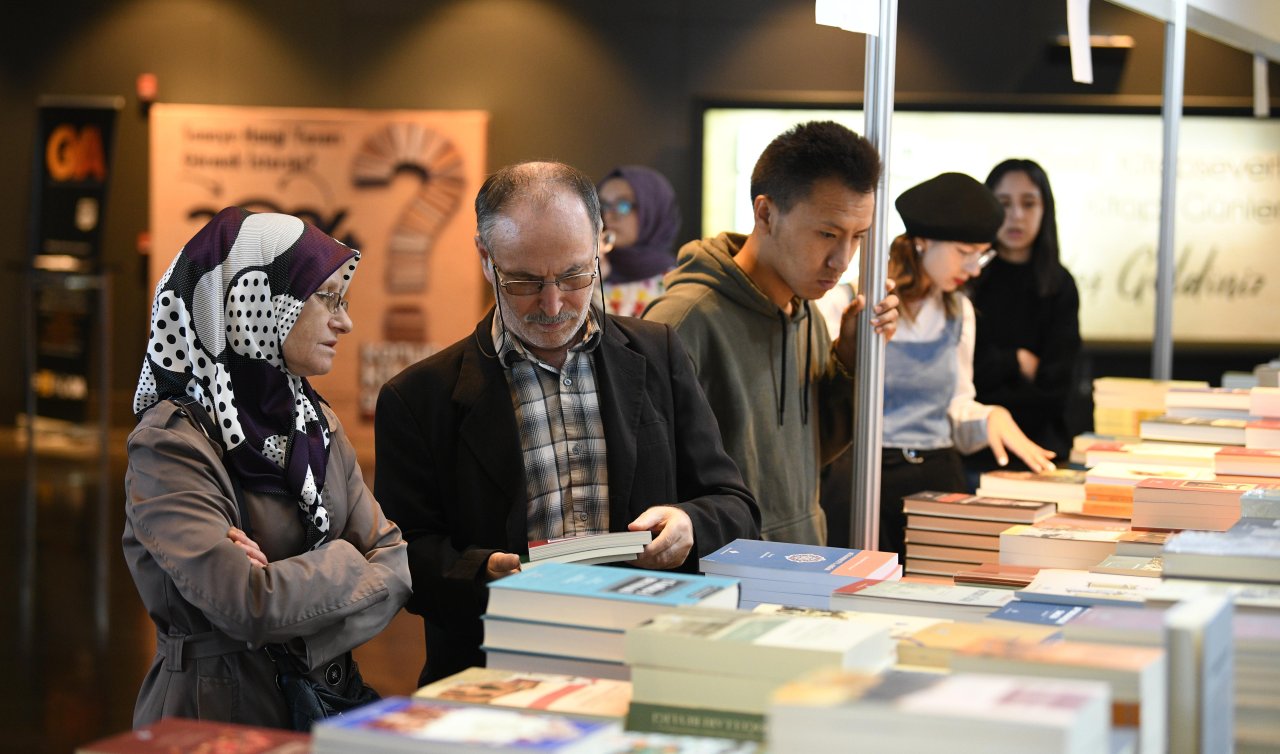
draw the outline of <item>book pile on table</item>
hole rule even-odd
[[[1244,419],[1215,419],[1184,416],[1180,417],[1163,415],[1141,421],[1139,436],[1144,440],[1198,443],[1222,446],[1246,446],[1246,425],[1251,423]]]
[[[999,562],[1003,565],[1017,565],[1047,568],[1086,569],[1116,552],[1117,542],[1129,529],[1128,522],[1094,517],[1058,516],[1032,525],[1018,525],[1005,530],[1000,536]]]
[[[1112,377],[1101,377],[1093,380],[1094,429],[1098,434],[1135,436],[1139,434],[1139,425],[1144,420],[1164,414],[1166,407],[1166,393],[1171,389],[1180,388],[1185,389],[1210,388],[1206,381],[1183,381]]]
[[[606,566],[550,563],[492,582],[484,624],[487,667],[627,680],[628,672],[624,662],[624,630],[681,604],[734,608],[738,601],[738,582],[734,579]]]
[[[985,638],[958,649],[951,658],[952,671],[1104,681],[1110,686],[1112,700],[1111,723],[1113,727],[1136,728],[1140,752],[1159,752],[1165,749],[1167,730],[1167,669],[1163,648],[1121,647],[1111,644],[1064,641],[1045,643],[1032,643]]]
[[[631,698],[631,685],[629,681],[501,669],[472,667],[419,688],[412,696],[416,699],[436,700],[441,702],[521,709],[529,711],[554,713],[579,718],[620,721],[625,717]]]
[[[1241,510],[1240,499],[1242,494],[1254,488],[1254,485],[1230,482],[1162,479],[1148,479],[1139,483],[1134,491],[1133,527],[1159,529],[1195,529],[1213,531],[1225,531],[1239,519]]]
[[[967,622],[946,622],[927,627],[900,641],[898,645],[898,663],[900,668],[915,669],[925,668],[943,670],[949,669],[955,652],[977,641],[990,640],[1012,641],[1033,644],[1058,640],[1061,635],[1060,627],[1014,622],[984,621],[975,623]]]
[[[683,733],[688,731],[689,720],[699,719],[704,727],[718,716],[724,716],[711,730],[723,735],[726,728],[746,734],[750,729],[742,723],[754,721],[763,736],[763,716],[772,691],[807,670],[830,666],[872,673],[882,671],[894,662],[895,648],[886,625],[807,615],[685,608],[661,614],[627,631],[626,659],[631,669],[633,696],[627,729]],[[675,713],[683,714],[683,728],[669,729],[661,723]]]
[[[827,609],[834,589],[867,579],[894,580],[900,578],[902,570],[897,561],[897,553],[738,539],[699,560],[700,568],[704,574],[740,579],[740,608],[750,609],[759,604],[768,603]]]
[[[1242,519],[1226,531],[1184,531],[1171,537],[1164,547],[1165,575],[1171,578],[1210,579],[1266,583],[1280,585],[1280,519]]]
[[[550,562],[557,562],[586,564],[630,561],[636,559],[652,539],[652,531],[638,531],[612,532],[601,534],[545,540],[530,541],[528,559],[522,559],[524,569]]]
[[[971,570],[977,565],[999,563],[999,533],[1013,525],[1034,523],[1052,516],[1057,507],[1052,503],[974,496],[958,493],[923,491],[905,497],[903,503],[907,518],[906,541],[906,573],[913,574],[952,576],[957,572]]]
[[[985,472],[981,474],[977,492],[978,496],[1056,503],[1058,513],[1081,513],[1085,497],[1086,472],[1076,469],[1060,468],[1041,472],[1000,470]]]
[[[1212,469],[1174,466],[1134,465],[1119,463],[1102,463],[1088,469],[1086,473],[1085,498],[1081,512],[1085,515],[1130,519],[1133,515],[1134,491],[1138,484],[1148,479],[1163,479],[1213,481],[1216,475]]]
[[[770,749],[786,752],[848,751],[855,740],[859,750],[931,753],[947,750],[1001,754],[1018,752],[1094,754],[1110,750],[1110,693],[1106,682],[963,673],[944,675],[893,670],[877,677],[828,670],[813,673],[778,689],[769,710]]]
[[[1181,468],[1214,469],[1216,453],[1224,448],[1217,446],[1181,443],[1103,441],[1090,443],[1085,450],[1084,466],[1092,467],[1107,463],[1118,463],[1133,468],[1152,467],[1161,468],[1176,467]]]
[[[1234,642],[1236,751],[1273,749],[1280,740],[1280,638],[1280,614],[1266,615],[1238,614],[1234,616],[1233,634]]]
[[[166,718],[133,730],[77,746],[76,754],[174,754],[178,752],[228,752],[234,754],[308,754],[311,750],[311,737],[304,733],[214,721],[178,718]]]
[[[661,752],[673,754],[756,754],[760,748],[754,743],[730,739],[626,732],[619,723],[577,719],[570,717],[494,707],[458,705],[428,699],[393,697],[321,722],[313,730],[313,754],[346,754],[353,752],[380,754],[451,754],[515,752],[534,754],[635,754],[639,752]]]
[[[345,754],[356,751],[374,754],[461,754],[467,752],[553,752],[557,754],[573,754],[602,751],[602,744],[619,730],[617,723],[583,720],[511,709],[450,704],[431,700],[391,697],[316,723],[312,732],[314,754]]]
[[[843,587],[832,594],[831,609],[861,612],[872,612],[926,617],[960,621],[978,621],[1014,599],[1014,594],[1007,589],[975,587],[899,581],[872,582],[866,581]]]
[[[1126,605],[1140,607],[1145,604],[1147,597],[1161,587],[1160,577],[1102,574],[1075,569],[1042,569],[1028,586],[1016,592],[1018,599],[1057,604],[1080,605]]]
[[[998,564],[983,564],[954,574],[953,582],[956,586],[989,587],[1008,589],[1017,589],[1025,586],[1031,582],[1040,569],[1035,567]]]

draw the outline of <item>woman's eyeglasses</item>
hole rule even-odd
[[[601,201],[601,213],[612,213],[621,216],[629,215],[635,208],[634,201],[624,199],[616,202]]]
[[[553,285],[562,292],[570,292],[584,289],[591,285],[597,275],[597,271],[567,274],[552,281],[532,280],[504,280],[505,273],[494,263],[493,267],[497,281],[509,295],[518,296],[528,296],[540,294],[545,286]]]
[[[994,248],[990,248],[984,251],[966,251],[956,248],[961,256],[964,264],[975,263],[979,270],[983,269],[994,259],[998,251]]]
[[[337,315],[341,311],[347,311],[349,306],[349,300],[337,292],[317,291],[313,295],[321,300],[332,315]]]

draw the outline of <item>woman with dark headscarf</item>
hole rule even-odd
[[[597,186],[606,236],[605,248],[613,247],[602,260],[604,275],[604,297],[610,314],[639,317],[651,301],[663,292],[663,275],[675,265],[675,243],[681,224],[681,217],[672,186],[662,174],[643,166],[625,165],[613,169]]]
[[[365,484],[352,447],[336,417],[306,379],[330,371],[338,338],[352,329],[345,296],[360,254],[295,217],[229,208],[219,213],[184,246],[156,288],[148,345],[134,401],[139,423],[128,439],[124,554],[143,602],[157,628],[157,652],[142,685],[134,712],[135,728],[169,715],[280,727],[293,725],[267,644],[339,694],[360,680],[349,651],[381,632],[410,595],[406,547],[398,528],[387,520]]]

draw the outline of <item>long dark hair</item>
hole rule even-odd
[[[1031,246],[1030,262],[1038,293],[1042,298],[1054,295],[1062,284],[1063,277],[1060,259],[1055,204],[1052,190],[1046,172],[1038,163],[1029,159],[1018,158],[1005,160],[994,167],[986,179],[985,184],[993,193],[1002,179],[1011,172],[1023,172],[1040,191],[1043,207],[1043,213],[1039,230]],[[980,277],[975,280],[978,288],[984,278]]]

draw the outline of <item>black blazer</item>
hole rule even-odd
[[[406,608],[424,618],[427,663],[419,682],[426,683],[473,665],[483,665],[481,616],[487,604],[486,563],[493,551],[527,554],[526,489],[521,448],[509,386],[502,366],[492,355],[492,308],[471,336],[406,369],[382,387],[376,409],[376,460],[375,494],[387,516],[399,525],[407,542],[414,592]],[[760,513],[734,462],[725,454],[716,420],[695,377],[691,362],[671,327],[638,319],[608,317],[602,341],[593,356],[606,443],[611,530],[620,531],[641,512],[655,505],[677,505],[691,517],[696,544],[680,570],[697,572],[698,558],[737,538],[759,538]]]

